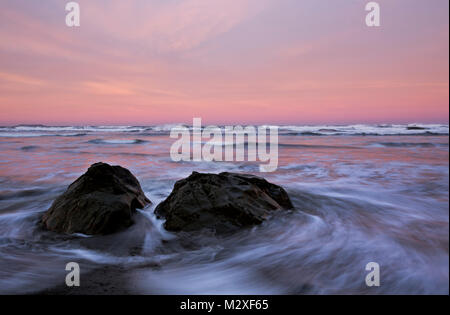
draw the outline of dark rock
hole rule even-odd
[[[90,166],[87,172],[70,185],[62,195],[58,197],[44,215],[41,221],[45,229],[61,233],[82,233],[92,235],[113,233],[128,227],[133,224],[133,215],[137,208],[142,208],[151,201],[144,194],[138,181],[129,170],[118,166],[111,166],[105,163],[97,163]]]
[[[321,128],[323,129],[319,129],[319,132],[337,132],[339,131],[335,129]]]
[[[408,125],[407,130],[426,130],[427,128],[416,126],[409,126]]]
[[[204,228],[211,229],[219,233],[233,231],[241,227],[246,227],[260,224],[274,212],[283,209],[289,209],[293,208],[291,201],[283,188],[268,182],[264,179],[256,176],[230,173],[208,174],[194,172],[189,177],[176,182],[173,190],[166,200],[159,204],[155,210],[155,214],[160,218],[166,218],[165,229],[172,231],[194,231]]]

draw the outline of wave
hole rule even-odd
[[[4,127],[0,127],[0,132],[5,131],[22,131],[35,132],[37,131],[54,132],[83,131],[84,132],[98,132],[129,131],[144,131],[149,127],[137,126],[56,126],[34,125],[16,125],[18,126]]]
[[[88,134],[86,133],[53,133],[49,132],[45,133],[39,132],[2,132],[2,130],[0,130],[0,137],[11,138],[19,138],[40,137],[47,137],[51,136],[64,137],[80,137],[85,136]]]
[[[138,139],[94,139],[87,142],[94,144],[109,144],[107,145],[114,144],[140,144],[149,142],[144,140]]]
[[[292,148],[296,148],[315,149],[358,149],[358,147],[346,146],[342,146],[322,145],[313,145],[305,144],[285,143],[281,143],[280,142],[279,147]]]
[[[433,143],[423,142],[419,143],[409,142],[377,142],[369,144],[369,147],[405,147],[407,148],[412,147],[410,148],[417,147],[425,148],[430,147],[447,147],[450,145],[447,143]]]
[[[348,135],[367,136],[408,135],[449,135],[449,124],[381,124],[377,125],[361,124],[355,124],[353,125],[289,125],[279,126],[279,134],[289,136],[343,136]],[[28,137],[51,136],[81,136],[89,134],[116,133],[135,134],[145,136],[162,135],[166,135],[175,128],[180,127],[185,127],[192,131],[192,127],[184,124],[162,124],[164,125],[142,126],[55,126],[33,125],[21,125],[9,127],[0,127],[0,137]]]
[[[395,135],[449,135],[449,126],[442,124],[419,124],[397,125],[372,125],[358,124],[356,125],[316,126],[281,126],[279,129],[279,133],[285,135],[306,135],[310,136],[335,135],[378,136]]]

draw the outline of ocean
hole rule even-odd
[[[73,126],[53,127],[37,125],[29,126],[0,127],[0,294],[24,293],[65,292],[65,267],[68,262],[79,262],[81,269],[81,293],[210,294],[449,294],[449,126],[438,124],[390,125],[280,126],[278,169],[273,173],[259,173],[259,162],[216,162],[172,161],[168,151],[175,140],[168,137],[173,124],[156,126]],[[163,229],[163,221],[156,218],[153,213],[155,206],[169,195],[176,181],[190,175],[192,171],[218,173],[223,171],[254,174],[284,187],[292,200],[296,210],[278,214],[257,227],[226,236],[218,236],[201,233],[171,233]],[[126,231],[107,236],[59,235],[40,229],[38,222],[53,200],[92,164],[100,161],[128,168],[138,179],[152,205],[138,211],[135,224]],[[370,261],[380,265],[380,287],[367,287],[365,280],[368,273],[365,268]]]

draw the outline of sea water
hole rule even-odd
[[[258,164],[250,162],[174,162],[170,157],[170,129],[175,125],[153,126],[95,126],[75,127],[20,126],[0,128],[0,293],[34,293],[64,285],[67,262],[79,262],[81,267],[81,289],[87,284],[101,288],[120,287],[123,292],[170,294],[421,294],[449,293],[449,148],[448,125],[428,125],[279,126],[279,159],[277,171],[270,173],[259,173]],[[295,207],[294,211],[280,213],[260,226],[223,237],[202,233],[171,233],[163,229],[163,221],[155,218],[153,211],[156,205],[167,197],[176,181],[190,175],[193,171],[217,173],[224,171],[260,175],[286,189]],[[138,178],[145,193],[153,203],[138,213],[135,225],[125,231],[108,236],[60,235],[41,230],[37,222],[57,196],[92,164],[100,161],[126,167]],[[371,261],[380,265],[380,287],[368,287],[365,282],[366,266]]]

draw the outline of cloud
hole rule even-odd
[[[181,52],[195,48],[203,43],[229,31],[244,21],[250,18],[265,8],[268,2],[264,0],[241,0],[237,1],[223,0],[180,0],[174,1],[165,1],[161,3],[155,2],[139,1],[134,5],[129,2],[117,1],[109,1],[106,7],[94,2],[86,3],[85,12],[91,12],[91,22],[103,28],[105,32],[134,42],[139,41],[144,46],[149,47],[159,53]]]
[[[131,87],[119,82],[98,82],[88,81],[81,84],[86,88],[89,93],[104,95],[108,95],[125,96],[134,95],[135,93]]]
[[[0,105],[7,109],[2,112],[3,121],[35,119],[36,112],[64,121],[74,120],[83,123],[83,119],[121,121],[127,114],[130,121],[151,117],[155,121],[180,121],[196,114],[216,120],[251,119],[285,119],[332,120],[334,113],[359,113],[360,117],[367,115],[369,106],[380,116],[379,108],[392,106],[402,109],[412,104],[427,117],[431,105],[444,113],[448,113],[448,31],[441,31],[449,24],[441,4],[424,4],[416,0],[410,11],[424,18],[404,29],[401,7],[392,11],[392,25],[389,32],[369,32],[360,26],[363,21],[348,17],[362,10],[349,4],[340,7],[332,1],[227,0],[79,0],[81,8],[81,28],[67,28],[64,22],[64,1],[47,0],[45,4],[24,0],[3,0],[0,4]],[[328,8],[332,3],[334,10]]]
[[[11,83],[23,85],[34,86],[40,86],[44,84],[44,82],[42,81],[29,76],[26,76],[13,73],[0,72],[0,81],[5,81]]]

